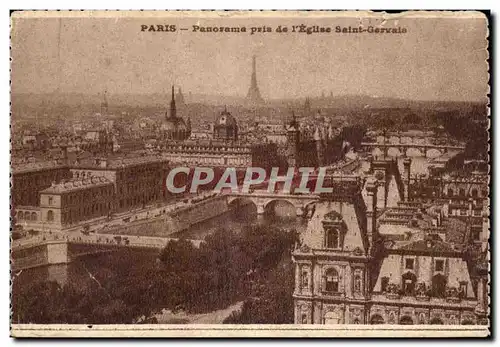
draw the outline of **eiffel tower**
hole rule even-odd
[[[252,105],[259,105],[264,103],[264,100],[261,95],[258,87],[256,73],[256,57],[254,54],[252,64],[252,69],[251,84],[246,98],[247,102],[248,103]]]

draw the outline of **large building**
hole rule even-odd
[[[91,220],[109,216],[112,210],[112,205],[115,195],[113,184],[107,178],[100,176],[91,176],[84,178],[76,178],[68,180],[64,180],[40,192],[40,213],[43,230],[59,231]]]
[[[432,206],[424,208],[421,204],[399,200],[393,207],[384,207],[376,201],[387,194],[379,194],[378,190],[387,191],[388,186],[372,176],[364,182],[359,178],[342,177],[333,181],[334,193],[324,197],[315,206],[308,222],[307,230],[301,234],[300,241],[293,253],[296,272],[294,293],[295,311],[295,323],[300,324],[482,324],[486,322],[487,304],[484,287],[485,276],[476,276],[469,248],[469,229],[463,221],[446,217],[441,206]]]
[[[170,197],[165,187],[165,182],[169,169],[168,161],[164,157],[147,155],[135,155],[126,157],[86,158],[79,159],[64,166],[46,167],[48,164],[31,165],[29,170],[25,167],[20,171],[15,171],[14,177],[15,187],[13,191],[13,213],[16,223],[33,229],[58,231],[83,225],[93,219],[108,217],[114,213],[127,211],[164,201]]]
[[[29,162],[16,164],[12,163],[12,176],[11,199],[11,204],[14,209],[20,206],[39,206],[39,192],[49,187],[54,183],[71,177],[71,173],[69,167],[64,163],[60,161],[46,161],[42,162]]]
[[[170,107],[169,111],[165,111],[165,120],[161,126],[161,130],[162,134],[164,140],[169,141],[181,141],[186,139],[190,137],[191,131],[191,127],[190,120],[184,121],[183,117],[178,117],[177,112],[176,99],[174,93],[174,86],[172,86],[172,91],[171,96]],[[183,103],[183,97],[182,100]]]
[[[330,126],[317,126],[309,135],[308,130],[303,128],[293,113],[292,119],[286,127],[287,140],[285,157],[289,167],[317,167],[326,166],[337,161],[342,157],[343,143],[340,137],[336,134]]]

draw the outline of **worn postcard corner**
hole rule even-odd
[[[488,16],[478,11],[411,11],[394,14],[365,11],[19,11],[11,13],[11,336],[18,337],[490,337],[490,204]]]

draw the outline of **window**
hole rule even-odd
[[[54,197],[50,196],[48,198],[48,204],[51,205],[53,204],[53,198]]]
[[[354,277],[354,292],[358,293],[362,291],[362,285],[361,276],[360,274],[356,274]]]
[[[309,274],[307,270],[302,270],[301,279],[301,286],[303,289],[307,289],[309,286]]]
[[[385,292],[389,283],[389,277],[382,277],[381,282],[381,291],[384,292]]]
[[[53,221],[54,219],[54,214],[52,210],[48,210],[47,215],[47,221]]]
[[[432,287],[431,291],[433,296],[442,298],[445,297],[447,283],[447,279],[444,275],[440,274],[438,274],[432,277]]]
[[[413,270],[414,268],[414,259],[406,259],[405,262],[405,269]]]
[[[472,189],[471,194],[471,196],[475,198],[478,197],[478,190],[476,189]]]
[[[449,188],[447,192],[448,197],[452,197],[454,194],[453,189]]]
[[[481,230],[478,230],[476,229],[472,231],[473,239],[474,241],[478,241],[480,240],[480,236]]]
[[[416,276],[415,274],[411,272],[406,272],[408,273],[403,274],[402,279],[403,286],[403,290],[405,295],[413,295],[415,290],[416,280]]]
[[[328,229],[326,233],[326,248],[339,248],[339,233],[337,229]]]
[[[339,280],[338,273],[335,269],[331,268],[326,271],[325,276],[325,291],[328,292],[338,292],[339,290]]]
[[[467,194],[465,194],[465,189],[461,188],[459,191],[459,195],[462,197],[463,197]]]
[[[444,271],[444,260],[436,260],[435,263],[435,271],[440,272]]]
[[[463,297],[467,297],[467,289],[468,283],[466,282],[460,282],[459,293],[460,291],[460,296]]]

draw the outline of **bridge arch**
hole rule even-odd
[[[276,215],[282,217],[297,217],[297,208],[295,204],[291,201],[287,199],[279,198],[275,199],[271,199],[264,202],[263,206],[265,215],[266,214]],[[284,210],[279,213],[278,214],[276,209],[281,205],[283,206]]]
[[[403,155],[405,153],[402,153],[398,147],[390,147],[387,152],[387,155],[390,157],[398,157]]]
[[[439,150],[435,148],[431,148],[426,151],[426,157],[429,158],[434,158],[438,157],[442,155],[442,152]]]
[[[257,204],[253,199],[245,197],[229,197],[228,200],[228,204],[229,210],[233,211],[237,214],[243,208],[251,207],[253,209],[251,210],[255,210],[256,214],[258,210],[258,206]]]
[[[406,150],[406,156],[411,157],[423,157],[426,155],[420,149],[412,147],[411,147]]]

